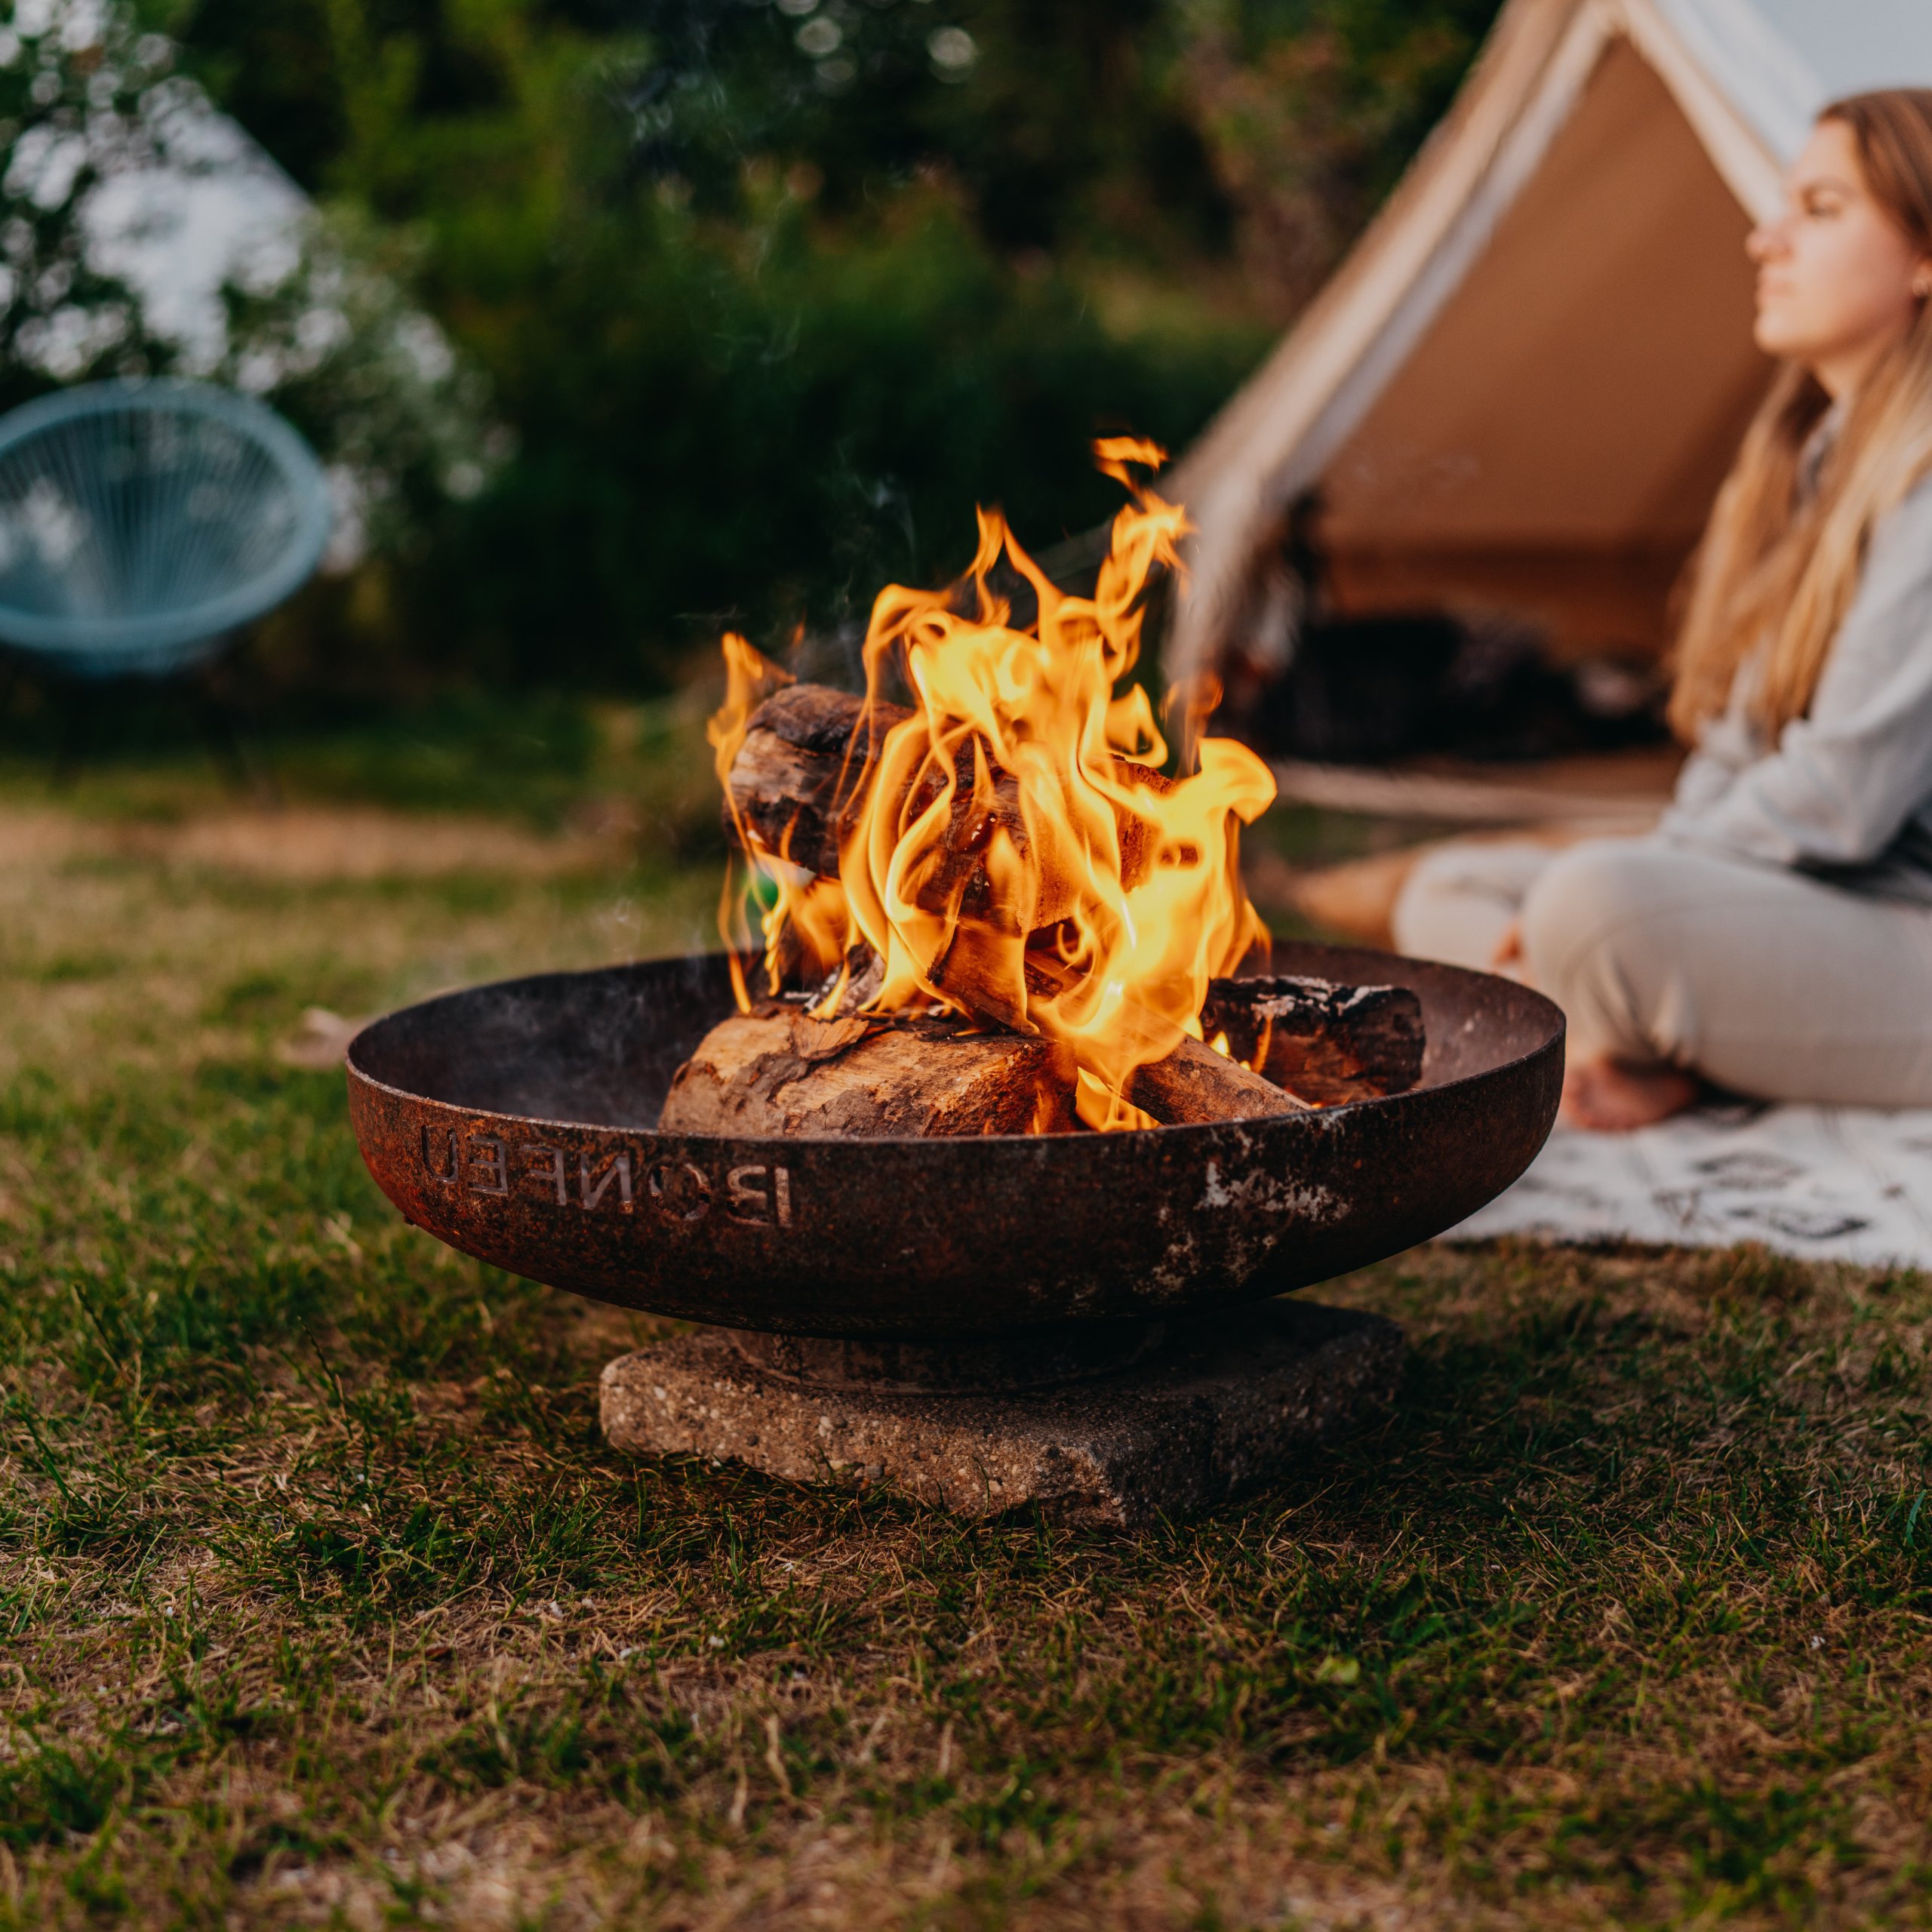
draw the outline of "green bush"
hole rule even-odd
[[[815,237],[803,207],[778,208],[750,238],[758,266],[747,271],[683,214],[651,208],[598,222],[556,273],[547,300],[521,315],[497,376],[500,405],[520,428],[520,454],[456,534],[464,549],[456,631],[507,673],[528,677],[546,668],[592,676],[638,648],[663,647],[687,624],[708,632],[728,623],[775,636],[801,615],[822,622],[863,612],[882,581],[949,574],[971,554],[975,502],[1002,502],[1025,537],[1044,544],[1110,515],[1118,493],[1093,475],[1088,442],[1097,429],[1131,426],[1178,441],[1192,433],[1241,372],[1251,342],[1210,340],[1170,355],[1111,336],[1064,278],[1017,277],[993,257],[942,197],[902,198],[885,232],[831,245]]]

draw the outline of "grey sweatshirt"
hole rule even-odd
[[[1858,591],[1826,661],[1808,715],[1787,724],[1773,746],[1749,713],[1760,667],[1750,660],[1736,678],[1726,711],[1706,728],[1686,765],[1656,835],[1670,841],[1730,857],[1803,869],[1854,890],[1932,905],[1932,476],[1927,477],[1873,531]]]

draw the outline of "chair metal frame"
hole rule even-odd
[[[220,422],[254,443],[287,484],[296,509],[295,528],[271,565],[249,580],[192,605],[165,611],[116,614],[58,614],[10,606],[0,594],[0,640],[72,678],[90,678],[165,675],[214,656],[230,635],[284,601],[312,574],[326,547],[333,518],[327,481],[319,463],[300,435],[265,404],[233,390],[174,378],[141,378],[82,385],[37,399],[0,418],[0,466],[10,454],[51,429],[91,417],[151,409],[155,414],[197,416]]]
[[[54,392],[0,417],[0,474],[12,455],[48,432],[92,417],[140,413],[217,421],[246,440],[285,487],[294,511],[292,528],[266,567],[214,595],[163,610],[58,612],[10,605],[0,587],[0,711],[20,670],[33,668],[65,692],[63,728],[54,771],[57,787],[77,774],[94,734],[100,690],[114,682],[188,681],[195,721],[217,763],[235,784],[272,798],[275,786],[247,755],[232,710],[212,681],[214,662],[244,629],[290,597],[312,575],[325,550],[333,519],[327,478],[302,436],[263,403],[241,393],[206,383],[162,377],[108,380]]]

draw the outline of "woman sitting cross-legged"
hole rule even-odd
[[[1757,342],[1784,365],[1724,485],[1694,568],[1677,657],[1671,720],[1694,744],[1669,808],[1653,833],[1550,851],[1519,843],[1457,843],[1422,860],[1395,908],[1395,938],[1405,952],[1518,971],[1562,1005],[1571,1025],[1564,1112],[1579,1124],[1611,1130],[1647,1124],[1690,1104],[1699,1078],[1764,1100],[1884,1106],[1932,1105],[1932,90],[1890,90],[1851,97],[1826,109],[1789,177],[1786,210],[1750,237],[1758,271]]]

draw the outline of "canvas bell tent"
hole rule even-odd
[[[1668,598],[1769,371],[1752,341],[1752,275],[1743,248],[1751,223],[1780,206],[1781,173],[1827,99],[1875,85],[1932,83],[1932,0],[1508,0],[1469,81],[1376,221],[1291,334],[1217,418],[1168,482],[1198,527],[1166,654],[1171,675],[1220,667],[1232,650],[1285,657],[1292,605],[1268,594],[1297,504],[1318,491],[1318,528],[1334,601],[1345,612],[1500,612],[1535,625],[1558,659],[1660,650]]]

